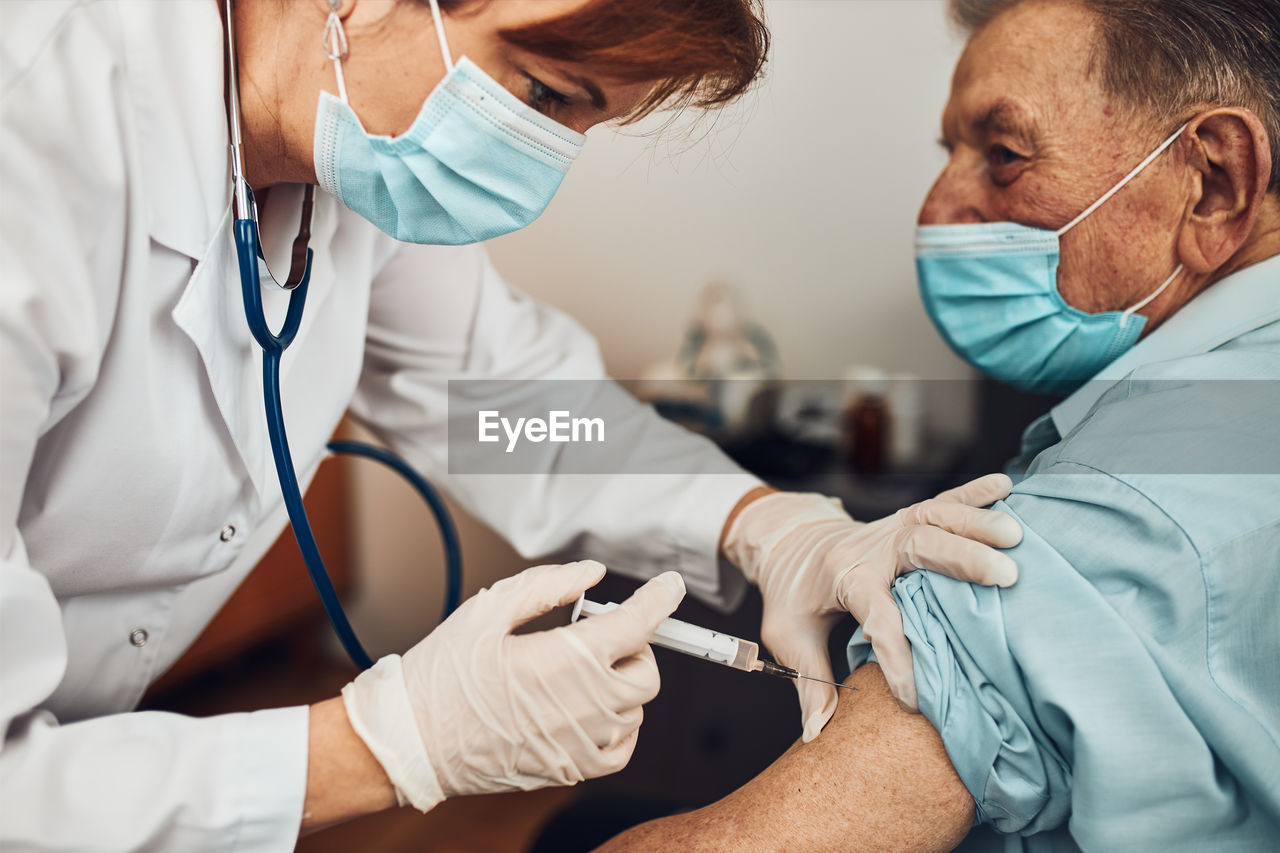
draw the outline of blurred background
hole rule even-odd
[[[1016,397],[979,381],[936,335],[916,294],[912,247],[915,213],[945,158],[936,142],[951,71],[962,45],[947,23],[943,0],[764,0],[773,46],[765,83],[741,104],[695,120],[657,117],[623,129],[596,128],[548,212],[531,227],[489,244],[496,266],[513,285],[568,312],[598,338],[611,374],[625,381],[667,376],[706,309],[704,287],[725,285],[737,321],[763,333],[775,351],[770,365],[745,378],[776,393],[773,402],[799,388],[791,410],[818,410],[809,433],[832,439],[782,447],[771,424],[747,441],[721,424],[710,429],[745,463],[779,486],[837,493],[858,517],[891,512],[1011,456],[1021,427],[1052,401]],[[659,650],[664,692],[649,709],[634,764],[620,775],[565,791],[451,802],[426,817],[401,812],[363,820],[305,839],[300,849],[527,850],[555,812],[575,803],[597,817],[628,801],[694,805],[722,796],[750,778],[799,736],[798,708],[791,685],[714,667]],[[441,542],[425,508],[408,486],[373,464],[330,462],[308,501],[327,505],[328,552],[342,574],[349,614],[373,656],[408,648],[436,623],[443,595]],[[334,693],[351,674],[313,605],[314,596],[286,532],[270,584],[262,567],[237,596],[271,600],[276,615],[297,599],[297,618],[283,637],[224,615],[222,644],[156,688],[152,704],[196,713],[316,700]],[[849,465],[847,441],[835,433],[886,426],[875,412],[852,411],[851,387],[892,400],[912,382],[897,423],[914,420],[914,455],[895,454],[893,438],[883,435],[884,457]],[[455,509],[465,562],[465,596],[528,565],[493,533]],[[689,601],[678,616],[758,640],[759,600],[750,597],[739,612],[728,617]],[[635,584],[615,578],[595,598],[619,600]],[[832,647],[840,651],[852,625],[847,625]]]
[[[952,68],[963,44],[946,23],[944,0],[764,0],[773,46],[765,83],[741,103],[661,132],[663,115],[624,129],[596,127],[546,214],[528,228],[488,244],[498,270],[513,285],[568,312],[597,337],[612,376],[631,380],[679,351],[706,284],[721,282],[735,289],[747,312],[771,335],[787,380],[840,380],[851,365],[874,365],[890,373],[908,372],[927,380],[968,379],[973,375],[936,334],[917,296],[912,250],[915,213],[945,160],[937,141]],[[439,550],[419,503],[389,475],[363,466],[353,474],[357,517],[356,564],[364,574],[352,617],[375,648],[402,648],[421,631],[414,610],[423,603],[434,613],[439,596],[438,574],[421,571],[417,555],[434,560]],[[464,521],[468,592],[524,563]],[[964,438],[974,432],[970,382],[938,383],[934,391],[955,384],[960,398],[937,416]]]

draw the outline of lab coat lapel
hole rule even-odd
[[[231,227],[231,190],[224,88],[222,24],[214,3],[122,5],[123,32],[130,58],[127,72],[134,110],[149,232],[155,242],[192,258],[197,265],[171,317],[198,349],[216,406],[259,496],[275,491],[274,466],[267,439],[261,378],[262,354],[248,331],[240,296],[239,273]],[[317,250],[306,313],[314,318],[325,302],[333,275],[326,248],[336,225],[330,198],[317,198],[312,245]],[[279,329],[289,296],[264,278],[263,299],[269,323]],[[293,360],[285,356],[282,383],[287,380]],[[305,320],[294,349],[300,349],[308,325]]]
[[[130,59],[127,74],[137,128],[139,166],[142,172],[148,231],[155,242],[199,262],[171,316],[198,348],[217,406],[259,495],[262,491],[261,456],[266,447],[258,424],[250,424],[248,409],[234,402],[246,389],[257,395],[261,379],[250,379],[260,368],[260,356],[250,352],[247,330],[239,335],[223,316],[230,308],[216,293],[234,271],[233,247],[230,235],[228,136],[223,98],[223,56],[220,20],[214,3],[159,6],[121,6],[122,33]]]
[[[263,496],[268,452],[262,397],[262,354],[247,327],[238,290],[239,275],[231,226],[232,211],[228,205],[206,255],[199,261],[183,294],[172,313],[173,320],[190,338],[199,352],[216,405],[259,496]],[[264,300],[271,296],[264,287]]]
[[[198,349],[215,402],[239,455],[259,495],[267,481],[263,475],[267,447],[261,399],[261,354],[251,339],[239,306],[238,276],[230,227],[231,207],[227,122],[223,94],[224,63],[221,21],[214,3],[121,6],[129,58],[128,75],[137,127],[139,165],[144,174],[148,231],[155,242],[193,259],[193,273],[171,316]]]
[[[199,351],[217,407],[259,496],[276,492],[274,461],[270,451],[265,420],[262,378],[262,352],[248,329],[241,295],[239,269],[231,226],[232,209],[228,205],[210,243],[210,249],[199,262],[171,317],[188,336]],[[304,319],[298,337],[282,361],[282,395],[289,398],[291,367],[299,359],[309,337],[307,317],[315,318],[322,312],[332,290],[333,266],[328,251],[336,220],[332,199],[317,198],[311,243],[315,256]],[[271,282],[264,270],[261,286],[263,305],[270,328],[280,329],[291,295]],[[304,395],[309,389],[297,388]],[[306,460],[296,459],[301,467]]]

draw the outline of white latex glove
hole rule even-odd
[[[534,567],[478,593],[402,657],[387,655],[345,687],[341,693],[351,724],[386,771],[401,802],[425,811],[451,796],[566,785],[618,771],[629,762],[643,715],[641,706],[658,694],[659,674],[648,640],[659,623],[675,609],[685,593],[681,575],[670,571],[649,581],[612,612],[567,626],[515,636],[511,630],[537,616],[572,601],[600,580],[606,570],[596,561]]]
[[[827,639],[842,610],[848,610],[861,625],[895,697],[910,710],[917,711],[917,697],[910,646],[890,587],[900,574],[924,568],[977,584],[1010,586],[1018,579],[1016,562],[990,547],[1009,548],[1021,541],[1022,527],[1007,514],[978,508],[1008,496],[1012,483],[1006,475],[993,473],[871,523],[856,522],[844,512],[838,500],[815,494],[773,493],[753,501],[736,518],[726,538],[724,552],[762,592],[764,603],[761,638],[779,662],[814,677],[832,681]],[[814,739],[835,712],[837,688],[798,678],[805,742]]]

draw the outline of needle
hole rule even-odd
[[[779,677],[792,679],[803,678],[845,689],[858,690],[859,688],[801,674],[792,668],[766,660],[758,660],[757,669],[767,674]]]
[[[817,678],[797,673],[797,677],[826,684],[845,689],[858,690],[859,688],[853,686]]]

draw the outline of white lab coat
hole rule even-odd
[[[201,850],[290,849],[296,839],[305,787],[307,726],[305,707],[199,719],[132,711],[146,687],[182,653],[282,529],[284,519],[263,420],[259,352],[244,325],[230,221],[221,24],[214,2],[62,2],[5,3],[0,42],[0,423],[0,847]],[[757,480],[745,474],[697,475],[726,468],[714,448],[637,407],[631,416],[643,422],[639,458],[678,459],[688,474],[605,477],[449,477],[445,460],[445,381],[457,377],[602,377],[602,364],[593,340],[568,317],[505,286],[480,249],[399,245],[322,193],[318,195],[311,244],[316,253],[307,316],[283,367],[283,397],[296,467],[309,479],[336,424],[348,408],[424,473],[528,555],[569,550],[641,576],[678,566],[695,594],[724,603],[735,598],[743,581],[716,563],[716,539],[729,509]],[[263,232],[292,238],[297,213],[284,192],[273,198]],[[279,317],[286,297],[267,284],[268,313]]]

